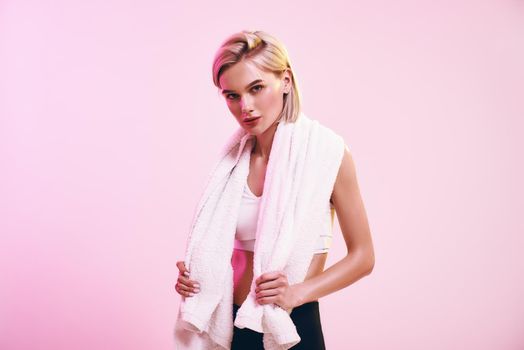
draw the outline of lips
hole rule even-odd
[[[243,122],[249,122],[259,118],[261,117],[259,116],[255,117],[252,117],[243,119]]]

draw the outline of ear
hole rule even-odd
[[[290,92],[292,84],[292,74],[290,70],[288,69],[286,69],[283,74],[283,80],[284,88],[283,90],[284,94],[288,94]]]

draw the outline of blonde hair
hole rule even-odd
[[[289,55],[284,45],[275,37],[263,31],[251,31],[243,30],[233,34],[223,41],[216,53],[213,61],[212,68],[213,83],[216,87],[221,88],[219,81],[221,74],[229,67],[244,59],[249,59],[257,68],[274,74],[280,78],[286,69],[290,69],[292,82],[290,92],[285,94],[283,108],[277,120],[287,123],[296,121],[300,113],[300,93],[297,86],[294,72],[291,67]]]

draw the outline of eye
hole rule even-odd
[[[259,84],[252,87],[252,90],[256,93],[260,91],[260,90],[264,88],[264,86]],[[232,93],[226,95],[226,99],[233,100],[237,99],[239,95]]]
[[[259,88],[261,89],[255,90],[258,92],[259,91],[264,87],[261,85],[256,85],[252,88],[254,89]]]

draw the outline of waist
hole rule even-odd
[[[234,244],[234,248],[237,249],[247,251],[254,252],[254,248],[256,239],[252,239],[244,240],[235,239]]]
[[[303,311],[312,309],[314,310],[318,310],[319,308],[319,300],[314,300],[300,305],[294,308],[293,307],[292,313],[296,310],[301,310]],[[233,303],[233,311],[236,313],[241,306],[235,303]]]

